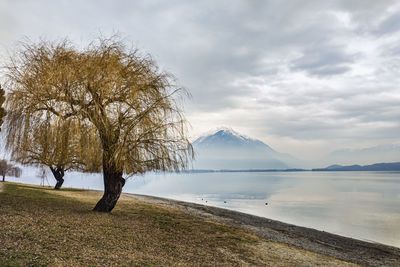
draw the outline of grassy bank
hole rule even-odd
[[[72,189],[56,191],[51,188],[9,183],[5,183],[0,194],[0,266],[49,265],[53,266],[62,265],[76,266],[83,265],[202,265],[269,265],[273,266],[332,265],[344,265],[346,264],[331,258],[260,238],[249,232],[235,228],[199,219],[176,210],[138,201],[123,195],[111,214],[102,214],[90,211],[101,196],[99,192]]]

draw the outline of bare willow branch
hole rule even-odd
[[[127,50],[123,43],[113,37],[108,39],[99,39],[83,49],[77,49],[67,40],[58,43],[44,42],[36,44],[24,44],[20,52],[16,54],[8,68],[8,85],[7,108],[9,112],[6,119],[7,133],[7,149],[11,150],[13,159],[24,164],[56,166],[62,166],[63,170],[70,169],[97,172],[103,170],[105,182],[123,173],[130,175],[153,170],[177,171],[188,166],[193,155],[193,149],[186,136],[187,124],[178,100],[188,92],[176,85],[175,79],[171,74],[161,71],[150,56],[140,54],[138,50]]]

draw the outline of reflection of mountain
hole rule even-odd
[[[196,155],[196,159],[194,163],[194,169],[230,169],[234,170],[243,169],[284,169],[298,167],[298,160],[287,154],[283,154],[276,151],[264,143],[258,140],[246,137],[228,128],[222,128],[210,134],[198,138],[193,144]]]
[[[353,150],[349,149],[337,150],[329,154],[327,161],[332,163],[345,164],[371,164],[377,162],[395,162],[400,160],[400,145],[382,145],[379,146]]]
[[[377,163],[369,165],[362,166],[358,165],[343,166],[339,165],[332,165],[328,167],[319,169],[313,169],[313,171],[400,171],[400,162],[396,162],[392,163]]]

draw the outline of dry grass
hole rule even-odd
[[[0,266],[87,266],[100,265],[139,266],[182,265],[209,266],[220,265],[229,266],[238,265],[281,266],[325,266],[330,265],[337,266],[345,263],[323,256],[259,238],[251,233],[235,228],[202,220],[178,211],[122,197],[114,210],[110,215],[90,211],[102,194],[98,192],[70,189],[55,191],[49,188],[18,184],[6,183],[0,196]]]

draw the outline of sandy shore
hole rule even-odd
[[[265,218],[234,211],[220,208],[156,197],[150,196],[131,194],[123,194],[128,197],[133,197],[139,200],[180,210],[186,213],[208,220],[222,223],[249,230],[264,238],[283,243],[338,259],[366,266],[400,266],[400,249],[398,248],[376,243],[371,243],[341,236],[317,230],[293,225]]]

